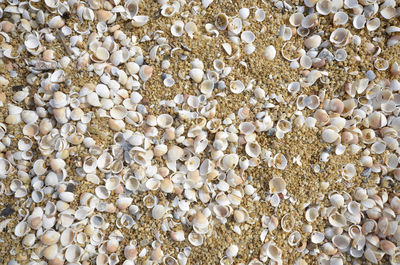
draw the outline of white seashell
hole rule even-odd
[[[59,194],[59,198],[65,202],[72,202],[74,199],[74,194],[71,192],[62,192]]]
[[[284,179],[280,177],[273,177],[269,182],[269,189],[271,193],[281,193],[285,191],[286,187],[286,183]]]
[[[319,215],[319,211],[318,208],[314,207],[310,207],[310,208],[306,210],[305,215],[306,220],[309,222],[313,222],[317,219]]]
[[[342,175],[345,180],[350,180],[357,174],[355,166],[352,164],[347,164],[343,167],[342,171]]]
[[[186,32],[191,39],[195,36],[194,35],[197,31],[197,25],[193,22],[190,22],[186,23],[184,28]]]
[[[172,5],[167,4],[163,4],[161,7],[161,12],[160,12],[162,16],[167,17],[172,17],[176,12],[176,10],[174,6]]]
[[[398,16],[398,13],[395,7],[391,6],[387,6],[383,8],[380,12],[381,15],[386,19],[390,19],[396,16]]]
[[[315,243],[313,244],[318,244],[322,243],[325,238],[325,237],[324,233],[317,231],[315,232],[313,232],[311,236],[311,242]]]
[[[165,207],[161,205],[157,205],[153,207],[152,212],[152,217],[157,220],[157,219],[161,219],[164,216],[165,212]]]
[[[49,27],[53,29],[57,29],[62,28],[65,24],[65,23],[61,16],[56,16],[52,18],[51,18],[48,23]]]
[[[257,22],[261,22],[265,20],[266,14],[264,10],[260,8],[257,8],[255,12],[255,13],[254,17]]]
[[[246,43],[250,43],[254,42],[255,38],[255,36],[253,32],[249,31],[243,31],[241,34],[241,40]]]
[[[337,227],[343,227],[345,226],[347,222],[345,217],[341,214],[338,213],[334,213],[329,216],[329,222],[332,226]]]
[[[14,232],[15,236],[19,237],[23,237],[24,236],[28,233],[29,229],[29,228],[28,224],[24,221],[20,222],[16,225],[16,226],[14,230]]]
[[[245,87],[241,80],[234,80],[236,81],[231,81],[230,86],[230,88],[231,92],[235,94],[239,94],[244,91]]]
[[[188,237],[188,241],[194,246],[200,246],[202,245],[204,240],[202,235],[195,232],[190,232],[192,233],[189,233]]]
[[[302,20],[301,26],[304,28],[308,29],[314,27],[318,24],[318,15],[316,13],[312,13],[308,15]]]
[[[225,253],[226,253],[226,256],[230,259],[231,259],[237,256],[239,249],[240,248],[236,245],[230,245],[227,249]]]
[[[183,230],[179,230],[175,231],[171,231],[170,234],[171,238],[175,241],[176,241],[180,242],[185,241],[185,235]]]
[[[325,142],[329,143],[333,143],[337,140],[338,140],[340,136],[339,135],[337,132],[331,129],[324,129],[322,133],[322,138]]]
[[[173,36],[178,37],[182,36],[184,29],[184,22],[180,20],[176,21],[175,21],[171,27],[170,31]]]
[[[66,260],[69,262],[77,262],[82,254],[83,251],[82,248],[76,245],[70,245],[66,250],[64,255]]]
[[[239,16],[242,17],[240,18],[244,20],[248,18],[250,14],[250,10],[247,8],[243,8],[239,9]]]
[[[149,21],[149,17],[147,16],[142,15],[138,15],[134,17],[133,16],[132,22],[131,20],[132,25],[136,27],[140,27],[144,25]]]
[[[297,27],[301,26],[302,22],[303,18],[304,20],[304,15],[301,13],[297,12],[297,13],[292,14],[289,19],[289,22],[292,26]]]
[[[335,235],[332,239],[332,243],[340,250],[346,249],[350,244],[351,240],[347,235]]]
[[[322,40],[320,36],[318,35],[313,35],[309,37],[304,41],[305,48],[311,49],[316,48],[320,46]]]
[[[258,157],[260,155],[261,151],[261,146],[255,141],[253,142],[248,142],[245,147],[246,153],[248,155],[251,157]]]
[[[263,57],[266,59],[270,61],[274,59],[276,56],[276,50],[274,46],[272,45],[270,45],[264,50]]]
[[[348,44],[351,39],[351,34],[349,30],[342,28],[338,28],[332,32],[329,39],[332,44],[337,47],[342,47]]]
[[[202,70],[198,68],[194,68],[189,71],[189,75],[194,82],[196,83],[200,83],[202,81],[204,73],[203,70]]]
[[[347,57],[347,53],[345,49],[339,49],[335,51],[335,60],[340,61],[345,61]]]
[[[173,117],[171,115],[167,114],[162,114],[157,117],[157,122],[158,126],[165,129],[166,128],[170,128],[172,126],[173,122]]]
[[[333,5],[331,0],[319,0],[316,5],[316,10],[319,14],[323,15],[327,15],[332,11]]]
[[[345,12],[339,11],[334,14],[333,21],[334,25],[342,25],[346,24],[348,20],[348,16]]]
[[[293,30],[289,27],[285,27],[287,26],[283,25],[280,27],[279,36],[281,36],[284,41],[289,41],[291,38],[293,34],[292,31]]]
[[[366,23],[366,19],[364,15],[357,15],[353,17],[353,24],[354,28],[359,29],[365,28],[364,27]]]
[[[233,20],[229,22],[228,27],[228,31],[235,35],[238,35],[242,30],[243,24],[241,19],[239,18],[234,18]]]
[[[95,107],[100,107],[101,105],[99,98],[97,94],[98,93],[92,92],[90,93],[86,96],[87,98],[87,102],[91,105]]]

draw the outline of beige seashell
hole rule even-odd
[[[318,35],[313,35],[309,37],[304,41],[304,43],[305,47],[309,49],[316,48],[320,46],[322,40],[320,36]]]
[[[171,231],[170,234],[172,240],[180,242],[185,241],[185,235],[183,230],[179,230],[175,231]]]
[[[337,227],[343,227],[345,226],[347,222],[345,217],[341,214],[338,213],[334,213],[329,216],[329,222],[332,226]]]
[[[327,15],[332,11],[333,5],[331,0],[319,0],[316,4],[316,10],[319,14],[323,15]]]
[[[190,78],[196,83],[200,83],[202,81],[204,73],[203,70],[202,70],[198,68],[194,68],[190,70],[189,73]]]
[[[351,241],[350,237],[347,236],[347,235],[341,234],[343,235],[336,235],[332,238],[332,242],[339,250],[343,250],[345,249],[350,245]]]
[[[61,16],[56,16],[52,18],[51,18],[48,23],[49,27],[53,29],[58,29],[64,26],[65,24],[65,23]]]
[[[219,13],[216,17],[215,22],[215,27],[220,30],[224,30],[227,29],[228,25],[228,19],[227,15],[223,13]]]
[[[56,244],[52,244],[54,245],[51,245],[47,247],[43,250],[42,254],[46,259],[51,260],[55,258],[58,252],[58,246]]]
[[[381,8],[380,14],[386,19],[390,19],[396,16],[398,16],[398,13],[395,7],[391,6],[387,6],[382,9]]]
[[[373,19],[369,19],[366,23],[366,26],[368,31],[373,31],[377,30],[380,26],[381,22],[380,24],[380,19],[378,18],[371,18]]]
[[[266,47],[263,53],[263,57],[267,60],[271,61],[272,60],[276,57],[276,50],[274,46],[272,45],[270,45]]]

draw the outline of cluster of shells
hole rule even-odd
[[[299,226],[290,212],[281,217],[264,215],[256,221],[242,204],[242,200],[264,201],[278,210],[282,201],[297,202],[288,191],[284,175],[270,178],[265,194],[258,192],[246,171],[263,165],[284,172],[289,163],[302,166],[301,156],[283,154],[262,145],[258,137],[264,133],[279,141],[294,129],[305,127],[319,132],[322,141],[331,147],[320,153],[320,164],[329,162],[330,157],[350,154],[360,156],[359,161],[343,165],[340,181],[350,184],[357,174],[367,178],[373,173],[375,184],[393,188],[400,179],[399,159],[400,99],[399,65],[383,58],[380,38],[367,43],[353,33],[366,28],[369,33],[378,30],[381,24],[385,25],[387,47],[398,45],[400,29],[394,21],[400,17],[400,10],[395,0],[305,0],[303,6],[295,6],[283,1],[269,1],[275,11],[286,10],[291,13],[289,20],[276,31],[283,42],[280,48],[268,43],[260,50],[254,44],[259,33],[248,29],[251,23],[266,24],[269,14],[260,7],[242,8],[232,17],[219,12],[213,21],[201,26],[190,20],[194,15],[219,4],[210,0],[191,2],[189,11],[181,12],[187,1],[158,0],[160,16],[174,19],[167,32],[157,31],[138,36],[126,31],[116,22],[121,21],[136,29],[152,22],[149,16],[140,15],[140,7],[146,1],[52,0],[8,1],[0,9],[0,57],[3,62],[22,60],[23,53],[30,56],[24,60],[27,73],[10,70],[9,76],[0,76],[1,91],[11,89],[12,78],[24,78],[26,83],[0,104],[8,113],[0,125],[0,195],[12,197],[21,204],[16,213],[18,220],[13,227],[12,217],[1,220],[0,231],[12,230],[12,238],[30,251],[29,264],[111,264],[133,265],[140,258],[146,258],[146,264],[186,264],[193,248],[201,247],[207,239],[214,236],[214,226],[233,221],[232,232],[241,235],[245,226],[260,222],[263,229],[260,238],[263,244],[249,264],[286,264],[286,255],[280,247],[281,243],[267,236],[276,229],[281,229],[293,251],[317,257],[319,264],[339,265],[346,263],[346,256],[376,264],[387,258],[392,265],[400,265],[400,201],[398,194],[358,187],[353,194],[337,191],[327,193],[328,204],[322,199],[303,205],[305,223]],[[280,55],[294,69],[302,69],[300,78],[283,85],[293,97],[296,113],[285,119],[272,119],[272,109],[285,99],[257,85],[255,80],[235,79],[231,74],[237,63],[247,68],[241,57],[256,53],[272,64]],[[362,61],[358,55],[348,59],[346,47],[357,48],[366,45],[375,67],[362,73],[348,73],[356,77],[341,89],[345,99],[328,98],[324,89],[310,95],[308,88],[318,84],[329,85],[330,71],[321,70],[325,64],[350,60]],[[190,68],[176,73],[169,71],[171,63],[167,58],[188,59],[182,52],[191,47],[173,45],[171,41],[184,35],[192,39],[200,36],[208,41],[228,34],[229,39],[221,44],[221,50],[227,57],[206,64],[199,58],[190,59]],[[147,81],[160,74],[165,88],[174,88],[178,79],[190,82],[197,92],[190,95],[176,94],[173,99],[158,101],[165,113],[154,115],[142,96]],[[153,241],[145,243],[130,238],[128,246],[120,243],[128,237],[121,230],[139,228],[146,208],[163,231],[153,230]],[[250,93],[249,103],[220,119],[217,114],[218,97]],[[90,134],[95,119],[105,119],[112,133],[109,145],[104,146]],[[169,234],[169,240],[189,243],[175,255],[165,252],[160,232]],[[87,72],[99,80],[80,87],[74,85],[71,69]],[[233,243],[225,251],[220,264],[233,264],[241,249]],[[325,40],[325,33],[318,30],[319,18],[332,16],[332,31]],[[93,185],[93,192],[75,193],[80,184],[79,178]],[[50,47],[59,41],[62,45],[62,56]],[[324,231],[318,231],[312,222],[325,221]],[[263,103],[263,109],[254,114],[249,106]],[[15,136],[8,128],[20,126],[22,136]],[[391,79],[378,79],[379,72],[390,72]],[[151,41],[155,44],[147,52],[140,45]],[[18,36],[25,41],[16,47],[11,40]],[[296,47],[295,37],[303,38],[303,46]],[[67,16],[74,16],[78,22],[69,24]],[[111,225],[105,216],[114,215],[115,222]],[[133,202],[138,196],[143,196],[140,206]],[[326,191],[330,184],[328,180],[320,185]],[[316,164],[312,169],[317,174],[322,168]],[[154,73],[157,65],[164,73]],[[296,264],[307,264],[301,257]],[[7,264],[19,264],[13,259]]]

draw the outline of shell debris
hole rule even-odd
[[[0,215],[0,251],[3,264],[124,264],[346,264],[400,264],[399,134],[400,130],[399,3],[393,0],[379,1],[367,0],[241,1],[239,6],[228,1],[150,1],[130,0],[120,1],[6,0],[0,4]]]

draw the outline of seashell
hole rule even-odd
[[[339,250],[343,250],[347,248],[348,248],[349,244],[350,246],[351,240],[349,236],[341,234],[343,235],[336,235],[332,238],[332,242]]]
[[[334,213],[329,216],[329,222],[332,226],[337,227],[343,227],[345,226],[347,222],[345,217],[341,214],[338,213]]]
[[[302,13],[296,12],[298,13],[294,13],[290,16],[289,21],[289,22],[292,26],[297,27],[301,26],[302,22],[303,18],[304,20],[304,15]]]
[[[194,216],[193,221],[193,226],[198,228],[201,229],[207,228],[209,224],[209,222],[207,218],[202,212],[198,211]],[[190,237],[190,234],[189,235]]]
[[[166,128],[170,128],[172,126],[173,122],[173,117],[168,114],[162,114],[157,117],[157,122],[158,126],[165,129]]]
[[[396,16],[398,16],[398,15],[396,10],[397,9],[392,6],[387,6],[382,9],[381,8],[380,14],[386,19],[390,19]]]
[[[167,17],[172,17],[176,12],[175,7],[172,5],[167,4],[163,4],[161,7],[161,12],[160,12],[162,16]]]
[[[140,27],[144,25],[149,21],[149,17],[147,16],[142,15],[138,15],[134,17],[133,18],[131,22],[134,27]]]
[[[240,8],[238,12],[240,17],[244,20],[248,18],[250,14],[250,10],[247,8]]]
[[[142,81],[145,82],[150,79],[150,78],[152,75],[153,71],[153,67],[152,67],[148,65],[142,65],[140,68],[139,72],[139,76]]]
[[[255,142],[248,142],[245,147],[246,154],[250,156],[251,157],[256,157],[260,155],[261,151],[261,147],[258,143],[254,141]]]
[[[281,219],[281,227],[284,232],[290,232],[293,228],[295,224],[295,220],[291,214],[287,213]]]
[[[268,257],[272,260],[278,262],[281,260],[282,252],[282,250],[275,245],[275,243],[271,242],[271,241],[267,243],[262,247],[264,248],[265,246],[266,250],[266,253],[267,257]]]
[[[316,13],[312,13],[308,15],[302,20],[301,26],[304,28],[308,29],[314,27],[318,25],[318,15]]]
[[[171,30],[171,34],[175,37],[179,37],[182,36],[182,35],[184,31],[184,22],[180,20],[176,21],[175,21],[171,27],[170,32]]]
[[[288,242],[290,246],[296,246],[300,243],[301,239],[301,234],[297,231],[295,231],[291,233],[288,238]]]
[[[23,238],[22,243],[25,247],[29,248],[33,246],[35,242],[36,238],[35,234],[31,233],[29,234],[28,234]]]
[[[366,26],[368,31],[373,31],[377,30],[380,26],[380,19],[378,18],[374,18],[370,19],[366,22]]]
[[[318,208],[314,207],[310,207],[310,208],[306,210],[305,215],[306,220],[309,222],[313,222],[317,219],[319,215],[319,211]]]
[[[61,16],[54,16],[54,17],[50,19],[48,23],[49,27],[53,29],[57,29],[62,28],[65,24],[65,23]]]
[[[342,47],[346,45],[350,42],[351,36],[351,32],[350,34],[349,30],[342,28],[338,28],[331,33],[329,41],[336,47]]]
[[[292,30],[290,27],[286,27],[285,25],[282,25],[280,29],[279,36],[281,36],[284,41],[289,41],[291,39],[292,35],[293,35]]]
[[[315,244],[319,244],[323,242],[325,238],[325,236],[322,232],[316,231],[317,232],[313,232],[311,236],[311,242],[313,242]]]
[[[227,248],[225,252],[227,257],[230,259],[231,259],[237,256],[239,249],[240,248],[236,245],[233,244],[231,245]]]
[[[328,15],[332,10],[333,6],[332,1],[328,0],[319,0],[316,4],[316,10],[319,14],[324,15]]]
[[[53,230],[49,230],[44,233],[44,234],[40,236],[40,239],[43,244],[50,245],[56,244],[59,240],[60,238],[60,234],[57,232]]]
[[[229,22],[227,27],[228,31],[235,35],[238,35],[242,30],[243,24],[241,19],[239,18],[235,18]]]
[[[267,60],[271,61],[272,60],[276,57],[276,50],[274,46],[273,45],[269,45],[264,51],[263,53],[263,57]]]
[[[193,38],[195,33],[196,33],[198,29],[197,30],[197,25],[193,22],[188,22],[187,24],[186,22],[184,29],[188,35],[191,39]]]
[[[188,241],[194,246],[200,246],[202,245],[204,240],[202,235],[195,232],[190,232],[192,233],[189,233],[188,237]]]
[[[342,171],[342,175],[344,179],[348,180],[348,181],[352,179],[357,173],[354,165],[349,163],[350,164],[346,164],[343,168]]]
[[[202,70],[198,68],[194,68],[189,71],[189,75],[194,82],[196,83],[200,83],[202,81],[204,73],[203,70]]]
[[[321,43],[322,38],[318,35],[313,35],[309,37],[304,41],[304,44],[306,48],[311,49],[319,47]]]
[[[239,80],[234,80],[236,81],[231,81],[230,85],[230,89],[232,93],[236,94],[240,94],[245,88],[244,84]]]
[[[339,49],[335,51],[335,60],[340,61],[345,61],[347,57],[347,53],[345,49]]]
[[[176,231],[171,231],[170,234],[171,238],[175,241],[176,241],[180,242],[185,241],[185,235],[183,230],[180,230]]]
[[[65,259],[69,262],[77,262],[82,254],[83,251],[82,248],[76,245],[70,245],[66,250],[64,255]]]
[[[255,36],[253,32],[249,31],[243,31],[241,34],[241,40],[246,43],[250,43],[254,42],[255,38]]]
[[[322,138],[325,142],[329,143],[333,143],[337,140],[339,139],[340,135],[335,131],[331,129],[324,129],[322,133]]]
[[[357,29],[360,29],[364,28],[364,27],[366,23],[366,19],[364,15],[357,15],[353,17],[353,27]]]
[[[24,236],[28,233],[29,229],[29,228],[28,224],[24,221],[22,221],[18,223],[15,228],[14,231],[15,236],[19,237],[23,237]]]
[[[215,23],[215,27],[220,30],[224,30],[227,29],[228,25],[228,18],[225,13],[220,13],[216,16]]]

